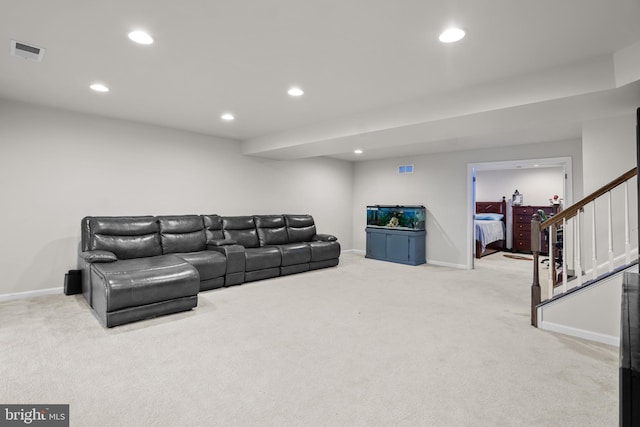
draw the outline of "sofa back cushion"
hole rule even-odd
[[[224,238],[222,218],[218,215],[202,215],[206,233],[206,241],[208,242],[214,240],[223,240]]]
[[[206,238],[204,225],[202,217],[195,215],[184,215],[180,216],[161,216],[157,217],[160,230],[162,248],[164,254],[198,252],[206,249]]]
[[[230,239],[234,240],[239,244],[245,247],[250,248],[259,247],[259,241],[253,216],[236,216],[234,217],[222,217],[223,225],[223,230],[225,239]]]
[[[254,216],[254,220],[256,225],[260,246],[284,244],[289,243],[289,241],[284,218],[282,215],[263,215],[259,216]]]
[[[312,237],[316,235],[316,229],[313,217],[310,215],[304,214],[302,215],[284,215],[285,223],[289,241],[293,243],[298,242],[306,242],[311,241]]]
[[[158,224],[156,218],[152,216],[143,216],[139,217],[87,217],[83,219],[82,235],[83,245],[83,250],[102,250],[114,253],[118,259],[126,259],[146,257],[161,255],[162,251]]]

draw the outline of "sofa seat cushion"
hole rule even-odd
[[[176,255],[192,265],[197,269],[200,277],[200,281],[204,281],[224,276],[226,272],[226,258],[222,253],[214,251],[197,251],[199,252],[181,253],[177,253]]]
[[[279,249],[276,247],[263,247],[259,248],[246,248],[245,253],[245,271],[252,271],[261,270],[269,268],[279,267],[281,264],[281,255]]]
[[[340,244],[336,241],[315,241],[307,243],[311,250],[311,261],[314,262],[328,260],[332,259],[339,258],[340,252]]]
[[[281,253],[282,259],[281,266],[287,266],[308,263],[311,261],[311,250],[310,246],[306,243],[291,243],[277,246]]]
[[[94,280],[101,281],[104,288],[100,292],[105,292],[106,308],[107,312],[185,297],[197,295],[200,283],[197,269],[182,259],[174,255],[164,255],[160,256],[119,261],[110,263],[92,264],[92,274],[95,275]]]

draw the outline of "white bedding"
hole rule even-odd
[[[476,239],[480,241],[482,246],[482,252],[484,252],[487,245],[491,243],[496,241],[505,239],[505,229],[503,221],[481,220],[475,220],[476,235]]]

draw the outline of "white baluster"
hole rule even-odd
[[[596,209],[595,202],[596,201],[592,202],[593,207],[592,224],[592,280],[596,280],[598,276],[597,252],[596,237]]]
[[[555,241],[555,233],[556,233],[554,225],[550,225],[548,229],[549,236],[548,237],[548,245],[549,267],[549,271],[546,289],[544,290],[543,301],[552,298],[554,294],[554,286],[556,278],[556,271],[554,254],[553,250]]]
[[[607,192],[608,214],[608,271],[612,272],[614,268],[613,238],[612,217],[611,191]]]
[[[564,234],[567,229],[567,223],[566,218],[563,218],[562,226],[563,228],[563,237],[561,245],[562,261],[562,293],[566,293],[567,291],[568,272],[567,271],[567,261]]]
[[[574,265],[576,280],[576,286],[578,287],[582,285],[582,281],[581,250],[581,239],[580,218],[582,211],[582,209],[576,213],[574,224],[574,239],[575,243],[574,250]]]
[[[628,185],[628,181],[625,181],[624,185],[624,189],[625,223],[625,265],[629,265],[631,262],[631,250],[630,237],[629,214],[629,206]]]

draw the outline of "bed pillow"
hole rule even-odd
[[[479,214],[476,214],[475,220],[487,220],[500,221],[504,218],[504,214],[492,213],[483,213]]]

